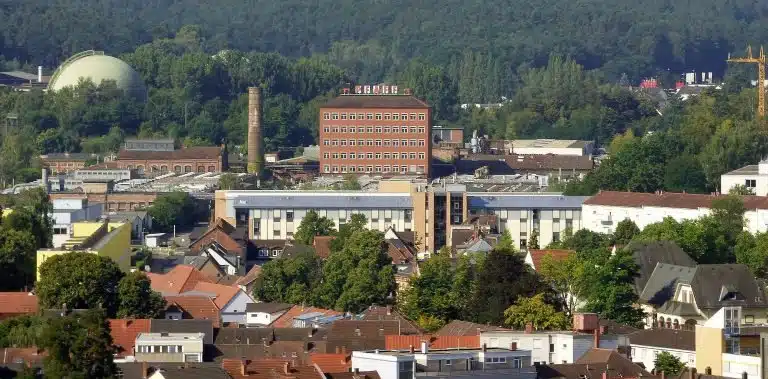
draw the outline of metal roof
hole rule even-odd
[[[287,193],[280,195],[252,196],[248,195],[242,196],[237,196],[234,200],[234,208],[284,208],[288,209],[303,208],[320,208],[357,209],[365,208],[406,209],[412,209],[412,200],[409,194],[395,194],[383,196],[371,196],[372,194],[363,193],[352,195],[342,195],[330,193],[326,195],[303,196],[296,194]]]
[[[527,209],[534,208],[549,208],[553,209],[574,208],[580,209],[582,204],[588,197],[584,196],[546,195],[529,195],[507,194],[468,194],[468,204],[470,208],[523,208]]]

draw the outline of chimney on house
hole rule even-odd
[[[485,343],[483,343],[481,349],[482,347],[482,352],[486,352],[487,350],[487,344]]]
[[[421,353],[424,354],[428,353],[428,343],[425,341],[421,341]]]
[[[260,87],[249,87],[248,91],[248,128],[247,145],[248,149],[247,164],[247,172],[250,173],[260,174],[262,167],[261,146],[262,142],[261,131],[261,110]]]
[[[43,68],[42,66],[38,66],[38,76],[37,81],[38,83],[42,83],[43,79]]]
[[[688,371],[689,375],[689,379],[696,379],[697,373],[697,372],[696,368],[689,368]]]
[[[600,328],[596,328],[595,330],[594,328],[594,340],[593,347],[595,348],[599,348],[600,346],[600,335],[601,331]]]
[[[241,375],[243,376],[247,376],[247,360],[244,359],[240,361],[241,365]]]
[[[412,355],[415,351],[414,346],[412,345],[413,344],[409,345],[409,351]]]

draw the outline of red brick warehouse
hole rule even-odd
[[[320,166],[322,174],[327,175],[352,173],[389,176],[406,174],[429,177],[431,157],[431,111],[428,104],[411,95],[408,89],[399,94],[397,86],[356,86],[354,95],[346,88],[343,94],[325,104],[320,110]]]

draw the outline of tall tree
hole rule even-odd
[[[35,265],[36,243],[35,239],[29,232],[16,230],[4,224],[0,226],[0,270],[3,274],[3,278],[0,281],[0,290],[9,291],[20,290],[34,282],[35,274]]]
[[[335,237],[330,244],[330,248],[332,252],[335,252],[343,250],[345,244],[350,236],[354,233],[365,229],[368,222],[364,214],[352,214],[350,221],[340,226],[339,230]]]
[[[152,290],[149,278],[143,272],[135,271],[124,276],[118,284],[117,289],[119,301],[117,315],[118,318],[156,318],[160,316],[165,307],[166,303],[161,294]]]
[[[256,280],[253,294],[256,299],[267,302],[280,302],[294,304],[310,303],[312,290],[319,284],[321,272],[321,263],[318,257],[312,253],[301,253],[288,258],[276,259],[266,263],[262,268],[262,272]]]
[[[586,297],[585,288],[589,279],[587,275],[588,271],[585,261],[581,260],[576,254],[570,254],[565,259],[559,260],[553,259],[552,255],[547,254],[543,258],[540,265],[541,267],[537,270],[541,275],[543,280],[547,282],[552,288],[559,302],[563,304],[566,316],[570,318],[578,310],[578,306],[583,302]]]
[[[160,231],[169,232],[173,230],[177,226],[181,227],[191,225],[196,219],[196,209],[193,200],[189,194],[185,192],[171,192],[173,193],[162,194],[157,197],[152,205],[149,207],[148,212],[152,218],[153,222],[153,228]]]
[[[454,274],[451,259],[448,255],[438,254],[423,263],[420,268],[420,274],[412,280],[408,288],[398,300],[398,307],[408,319],[416,320],[425,315],[429,319],[434,318],[444,321],[449,321],[458,317],[458,309],[453,297]]]
[[[568,326],[568,320],[563,312],[558,312],[552,305],[545,303],[544,294],[538,294],[531,297],[521,297],[512,305],[504,311],[505,323],[506,325],[516,329],[524,329],[527,325],[531,325],[534,330],[565,330]]]
[[[294,238],[297,242],[312,246],[315,236],[327,236],[335,233],[335,226],[332,220],[325,217],[320,217],[314,210],[310,210],[304,217],[298,227],[294,236]]]
[[[70,309],[84,309],[103,308],[110,316],[116,314],[118,304],[117,287],[123,275],[116,263],[110,258],[83,252],[73,252],[49,257],[40,267],[40,279],[37,283],[36,288],[41,307],[58,309],[65,306]]]
[[[615,231],[613,235],[613,240],[615,244],[623,246],[629,243],[640,231],[636,224],[632,220],[628,219],[624,219],[617,224]]]
[[[81,314],[77,313],[64,317],[54,318],[47,321],[46,327],[41,338],[41,347],[45,349],[47,355],[44,360],[45,375],[51,377],[73,379],[79,378],[88,379],[110,378],[117,374],[117,369],[114,363],[113,358],[115,352],[107,318],[103,310],[93,309]]]
[[[638,297],[633,288],[634,280],[638,272],[638,268],[632,256],[631,252],[625,249],[621,249],[607,259],[602,262],[595,260],[590,266],[589,281],[586,285],[586,292],[587,296],[585,310],[598,313],[600,316],[623,324],[640,326],[644,316],[643,311],[635,306]]]

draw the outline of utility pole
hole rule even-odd
[[[765,91],[766,69],[766,56],[763,48],[761,45],[760,50],[759,57],[753,57],[751,46],[748,46],[747,53],[747,57],[743,58],[730,58],[730,54],[726,62],[743,63],[757,63],[758,67],[758,81],[757,85],[758,95],[758,102],[757,113],[759,118],[763,118],[765,115]]]

